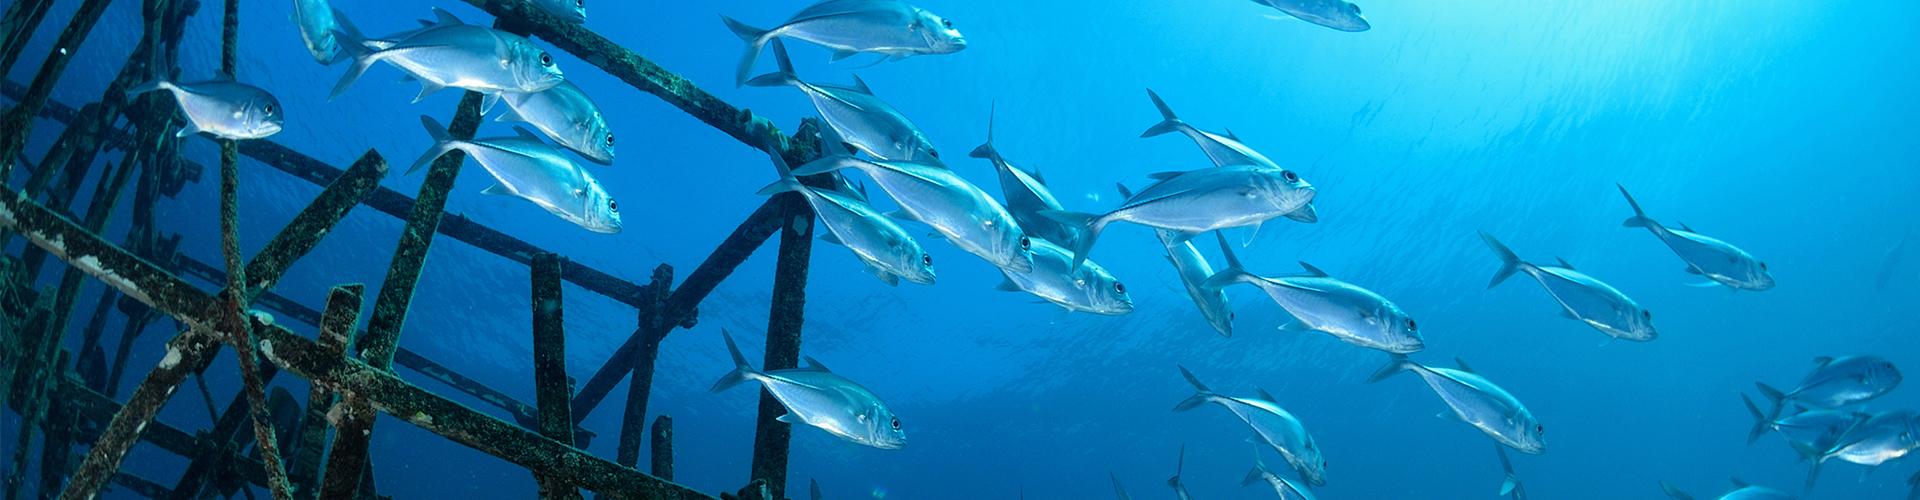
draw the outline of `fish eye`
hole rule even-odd
[[[576,0],[576,7],[584,9],[584,0]]]
[[[892,429],[897,431],[901,429],[901,425],[899,419],[896,417],[891,419],[891,425]]]
[[[613,147],[615,143],[615,138],[613,134],[609,133],[605,139],[605,143],[607,147]]]
[[[539,57],[540,64],[543,66],[552,66],[552,60],[551,55],[545,52],[542,52]]]
[[[922,260],[923,264],[927,266],[933,266],[933,259],[930,254],[922,254]]]
[[[1765,272],[1768,268],[1767,264],[1764,262],[1760,262],[1759,264],[1760,268]]]
[[[275,113],[276,106],[272,104],[267,104],[264,109],[265,112],[270,115]]]
[[[1229,313],[1229,321],[1233,321],[1238,318],[1236,313]]]
[[[1541,424],[1536,424],[1536,428],[1535,429],[1536,433],[1540,434],[1544,434],[1544,426]]]
[[[1408,330],[1412,331],[1416,331],[1418,330],[1416,321],[1412,319],[1408,319],[1406,323]]]
[[[1288,182],[1299,182],[1299,176],[1295,173],[1289,170],[1282,170],[1281,174],[1284,180]]]
[[[1028,237],[1022,236],[1019,241],[1020,247],[1024,250],[1031,250],[1031,241]]]
[[[1116,292],[1123,294],[1127,293],[1126,286],[1121,282],[1116,281],[1113,286]]]
[[[1651,319],[1651,312],[1649,311],[1643,311],[1643,318],[1649,320]]]
[[[943,19],[942,22],[944,26],[948,29],[953,29],[953,25],[951,21]]]
[[[929,149],[928,148],[927,152],[930,156],[936,159],[940,158],[939,152],[937,150]]]
[[[611,212],[617,213],[618,211],[617,206],[617,202],[609,197],[608,203],[608,207]]]

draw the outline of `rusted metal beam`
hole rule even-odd
[[[310,384],[308,405],[300,426],[299,445],[294,448],[289,467],[289,475],[295,487],[294,497],[304,499],[317,499],[320,489],[320,468],[328,427],[326,413],[336,400],[336,395],[323,384]],[[324,315],[318,321],[319,333],[317,344],[324,351],[334,356],[344,355],[351,337],[356,330],[360,313],[363,306],[364,284],[351,284],[334,287],[330,292]]]
[[[569,404],[571,388],[566,372],[561,269],[564,258],[553,253],[541,253],[534,256],[532,268],[532,322],[536,399],[539,409],[539,430],[543,436],[564,443],[574,443]],[[535,471],[542,499],[580,499],[577,487],[555,477]]]
[[[445,203],[465,157],[464,152],[452,151],[435,160],[429,169],[375,302],[366,333],[357,343],[360,358],[378,369],[389,371],[414,291],[443,214]],[[358,489],[359,471],[365,468],[366,452],[375,422],[373,410],[363,396],[350,392],[341,394],[341,416],[329,460],[322,496],[332,498]],[[469,91],[463,96],[449,131],[453,138],[471,139],[477,129],[480,115],[481,94]]]
[[[80,381],[64,377],[59,380],[58,400],[80,418],[93,422],[104,424],[112,419],[123,406],[107,396],[84,386]],[[182,456],[192,456],[216,444],[159,421],[153,421],[139,439],[170,453]],[[233,473],[251,483],[262,486],[266,484],[262,466],[258,461],[227,450],[229,464]]]
[[[806,286],[815,222],[812,210],[804,199],[793,193],[783,193],[775,197],[785,207],[769,315],[763,370],[792,369],[798,365]],[[751,479],[765,480],[774,498],[784,498],[791,425],[776,419],[789,411],[768,392],[762,391],[760,398]]]
[[[634,350],[633,375],[630,381],[615,460],[622,465],[633,467],[638,463],[655,364],[660,348],[658,336],[648,335],[639,348]],[[673,280],[673,268],[663,263],[653,271],[651,283],[648,288],[654,292],[653,300],[638,310],[639,331],[654,332],[663,331],[671,325],[662,324],[662,309]]]
[[[660,415],[654,421],[651,428],[651,473],[664,480],[672,481],[674,476],[673,461],[673,441],[672,420],[670,416]]]
[[[69,62],[76,57],[81,45],[104,12],[110,0],[83,0],[73,19],[55,42],[54,49],[40,68],[21,103],[0,118],[0,130],[13,131],[0,139],[0,180],[9,179],[18,153],[24,146],[26,137],[31,129],[32,119],[46,103]]]
[[[18,57],[43,19],[53,2],[52,0],[19,0],[9,7],[0,19],[0,39],[0,75],[9,74]]]

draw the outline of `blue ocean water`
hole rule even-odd
[[[1148,173],[1210,165],[1184,137],[1137,138],[1159,118],[1144,93],[1152,87],[1184,118],[1210,131],[1226,129],[1318,187],[1318,224],[1275,221],[1258,233],[1227,231],[1252,271],[1293,274],[1300,260],[1389,297],[1419,320],[1428,345],[1415,359],[1442,366],[1459,356],[1522,400],[1547,427],[1548,453],[1513,457],[1534,498],[1658,498],[1661,479],[1709,497],[1730,488],[1729,476],[1796,492],[1807,470],[1775,436],[1749,446],[1740,394],[1757,381],[1791,387],[1821,355],[1875,354],[1914,368],[1920,255],[1892,253],[1920,227],[1912,195],[1920,184],[1919,3],[1380,1],[1363,5],[1372,30],[1350,34],[1283,19],[1249,2],[921,2],[967,35],[967,50],[860,68],[803,43],[788,44],[807,79],[846,83],[855,72],[923,129],[954,170],[997,195],[992,166],[960,155],[985,140],[989,106],[997,107],[996,146],[1019,165],[1039,168],[1067,207],[1095,212],[1118,204],[1111,184],[1146,185]],[[1491,498],[1503,479],[1489,438],[1460,422],[1434,417],[1446,407],[1412,376],[1365,384],[1387,356],[1320,335],[1277,331],[1288,317],[1255,289],[1233,289],[1237,335],[1218,337],[1195,310],[1149,230],[1120,224],[1103,236],[1092,256],[1128,284],[1138,310],[1125,316],[1066,315],[1025,295],[996,291],[998,271],[946,242],[923,241],[942,263],[938,285],[889,287],[868,275],[848,251],[817,244],[812,259],[803,350],[883,396],[909,429],[906,450],[871,450],[806,427],[794,431],[789,491],[799,497],[812,477],[831,498],[1107,498],[1111,473],[1137,498],[1162,498],[1183,444],[1185,481],[1199,498],[1269,498],[1271,492],[1238,484],[1253,460],[1246,427],[1218,408],[1170,412],[1190,391],[1176,364],[1233,396],[1266,389],[1308,426],[1330,463],[1320,498]],[[625,231],[594,235],[516,200],[480,195],[489,179],[469,163],[447,209],[635,282],[663,262],[687,273],[763,199],[753,191],[775,178],[764,155],[557,49],[558,64],[607,111],[620,144],[617,164],[591,170],[623,205]],[[240,79],[273,90],[286,107],[288,129],[271,139],[340,166],[371,148],[402,166],[430,146],[416,116],[451,117],[458,91],[407,104],[418,88],[379,66],[337,100],[326,95],[343,68],[313,64],[280,1],[242,5]],[[758,363],[774,267],[769,244],[700,305],[700,326],[666,338],[649,410],[676,418],[676,480],[706,492],[730,491],[747,481],[756,394],[706,390],[731,364],[717,333],[726,327]],[[402,344],[523,400],[532,401],[527,268],[443,238],[432,249]],[[734,88],[731,79],[742,47],[718,16],[773,26],[804,3],[717,0],[705,2],[591,2],[588,27],[791,131],[813,108],[792,88]],[[522,470],[384,416],[373,441],[380,493],[402,498],[533,496],[536,484]],[[1614,342],[1562,317],[1540,288],[1524,279],[1485,289],[1499,263],[1475,233],[1492,232],[1532,262],[1562,257],[1652,309],[1662,337],[1650,343]],[[1762,293],[1688,287],[1684,264],[1645,231],[1620,227],[1630,212],[1614,185],[1624,183],[1655,218],[1728,240],[1766,260],[1780,285]],[[364,208],[354,211],[276,290],[316,306],[334,283],[380,284],[402,223]],[[67,104],[94,101],[138,39],[139,2],[115,2],[53,96]],[[635,328],[632,309],[569,286],[566,299],[569,373],[585,380]],[[257,251],[319,188],[258,164],[242,164],[243,248]],[[183,252],[217,262],[214,172],[160,207],[163,227],[188,235]],[[1830,464],[1809,498],[1903,498],[1917,465],[1895,462],[1870,475],[1854,464]],[[490,17],[460,1],[334,0],[366,32],[403,31],[438,6],[475,23]],[[180,62],[188,80],[211,75],[218,66],[218,1],[191,19]],[[624,384],[582,425],[601,432],[590,451],[612,457]],[[171,482],[186,461],[138,447],[126,470]],[[209,425],[197,395],[179,394],[160,419],[190,430]],[[160,359],[167,324],[141,337],[124,384]],[[29,80],[61,23],[48,22],[8,78]],[[1863,408],[1880,411],[1920,407],[1916,389],[1903,387]],[[217,396],[237,390],[232,357],[223,355],[208,380]],[[50,145],[57,124],[41,121],[27,151],[35,158]],[[213,165],[218,148],[205,139],[186,141],[189,156]],[[423,178],[394,171],[383,185],[413,194]],[[56,2],[49,20],[65,20],[78,2]],[[304,383],[285,377],[275,383],[304,395]],[[19,421],[8,413],[7,447]],[[511,133],[489,122],[481,135]]]

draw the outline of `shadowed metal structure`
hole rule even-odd
[[[221,259],[204,260],[177,251],[182,238],[158,226],[152,207],[201,177],[203,165],[181,156],[177,122],[171,100],[155,96],[126,97],[125,89],[176,69],[182,31],[201,0],[139,0],[143,19],[139,42],[100,100],[76,108],[50,99],[62,75],[112,0],[78,0],[79,6],[30,83],[0,82],[11,105],[0,112],[0,251],[23,239],[19,253],[0,253],[0,403],[20,415],[19,433],[5,449],[4,497],[90,499],[108,488],[153,498],[194,498],[266,490],[274,498],[378,498],[366,450],[380,412],[530,471],[543,498],[580,498],[580,488],[608,498],[708,499],[716,497],[673,483],[671,417],[656,415],[649,430],[647,405],[661,341],[673,330],[695,326],[699,303],[776,232],[781,232],[768,326],[767,369],[797,364],[813,223],[810,207],[793,192],[769,197],[675,287],[673,266],[661,263],[644,286],[561,256],[455,214],[443,213],[448,195],[465,159],[458,151],[434,161],[419,192],[412,197],[379,186],[390,166],[371,149],[343,170],[269,140],[217,141],[219,145]],[[531,269],[536,402],[527,404],[399,345],[409,306],[434,241],[441,235]],[[775,150],[792,165],[819,157],[818,122],[806,119],[793,137],[579,24],[562,22],[522,0],[465,0],[496,17],[495,27],[544,40],[752,148]],[[400,219],[405,224],[384,281],[368,305],[362,284],[340,284],[319,310],[271,291],[355,206]],[[566,375],[561,297],[566,284],[635,308],[633,333],[577,391]],[[238,245],[237,167],[243,157],[322,187],[321,193],[249,259]],[[783,499],[789,426],[775,420],[780,406],[763,392],[747,486],[718,498]],[[0,14],[0,74],[11,68],[51,8],[52,0],[20,0]],[[582,450],[596,434],[578,424],[631,374],[615,460],[594,456]],[[120,386],[136,338],[162,318],[180,324],[158,363],[125,395]],[[186,459],[185,473],[171,484],[122,472],[121,463],[137,441]],[[193,433],[154,419],[190,377],[195,378],[213,427]],[[223,346],[234,348],[244,388],[221,407],[201,380]],[[239,0],[223,1],[222,71],[232,76],[238,56]],[[396,364],[508,415],[500,419],[402,379]],[[471,138],[479,125],[481,95],[465,94],[448,128],[453,136]],[[104,287],[84,322],[78,351],[66,341],[90,275]],[[65,125],[51,149],[35,164],[23,155],[34,126]],[[310,383],[305,407],[281,391],[269,398],[265,386],[283,372]],[[103,231],[132,182],[131,225],[116,242]],[[49,257],[65,263],[55,289],[34,288]],[[116,313],[126,324],[110,357],[105,324]],[[315,329],[311,338],[252,310],[272,312]],[[634,469],[649,438],[651,474]],[[73,206],[88,179],[96,179],[86,207]],[[112,150],[123,154],[94,170],[98,154]],[[12,181],[17,168],[28,178],[17,187]]]

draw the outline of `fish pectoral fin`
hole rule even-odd
[[[181,128],[175,135],[176,138],[192,136],[202,131],[194,122],[189,120],[184,122],[183,126]]]
[[[821,241],[836,245],[845,245],[844,241],[837,236],[837,234],[831,231],[825,231],[820,238]]]
[[[838,62],[857,55],[859,52],[851,50],[835,50],[831,57],[830,62]]]
[[[446,87],[440,84],[423,79],[418,79],[421,86],[420,90],[413,99],[412,102],[416,103],[422,100],[429,95],[438,92]]]
[[[1686,286],[1694,287],[1699,288],[1712,288],[1722,286],[1720,283],[1712,281],[1707,281],[1705,282],[1687,283]]]
[[[885,215],[896,220],[914,222],[921,222],[920,219],[911,213],[903,209],[886,212]]]
[[[794,414],[790,412],[777,417],[776,416],[776,421],[789,424],[795,424],[800,423],[799,419]]]
[[[1583,321],[1582,319],[1571,311],[1564,308],[1559,311],[1559,315],[1563,318],[1578,321]]]
[[[1695,275],[1702,275],[1702,273],[1696,268],[1692,266],[1689,266],[1683,270],[1685,273]]]
[[[481,194],[507,196],[517,196],[517,193],[511,188],[503,184],[495,184],[481,191]]]
[[[994,288],[999,291],[1014,292],[1024,291],[1019,286],[1010,279],[1004,279]]]

